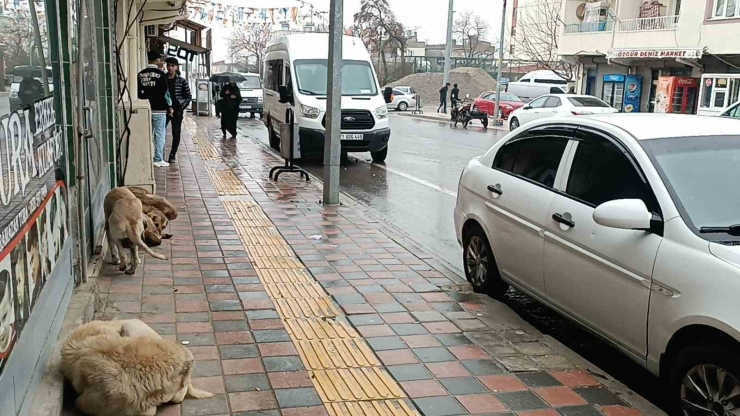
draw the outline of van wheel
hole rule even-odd
[[[270,147],[276,150],[279,150],[280,146],[280,140],[276,133],[274,131],[272,125],[271,119],[268,119],[267,127],[268,129]]]
[[[408,104],[405,102],[401,102],[400,104],[399,102],[398,109],[400,111],[406,111],[408,108]]]
[[[740,363],[737,359],[737,350],[730,348],[725,344],[709,342],[690,346],[681,350],[673,361],[670,371],[669,385],[671,399],[675,411],[671,414],[682,414],[686,416],[704,414],[727,415],[735,414],[740,405],[740,396],[733,394],[740,389]]]
[[[485,293],[495,297],[503,295],[509,288],[509,284],[503,281],[501,277],[489,242],[482,228],[477,225],[463,235],[463,246],[464,250],[463,255],[465,275],[468,281],[472,286],[475,292],[480,293]]]
[[[375,152],[371,152],[371,156],[374,163],[383,163],[386,159],[388,150],[388,146],[385,147],[385,148],[379,151]]]

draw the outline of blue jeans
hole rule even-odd
[[[152,126],[152,134],[154,145],[154,162],[159,162],[163,161],[164,148],[166,143],[166,138],[165,136],[166,132],[167,114],[151,114]]]

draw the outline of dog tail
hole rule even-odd
[[[187,395],[192,398],[198,399],[209,398],[215,396],[212,393],[195,388],[192,384],[192,382],[191,381],[188,387]]]
[[[136,232],[135,226],[134,228],[132,223],[128,228],[127,231],[129,238],[132,242],[140,247],[147,253],[153,257],[163,260],[167,260],[167,257],[161,254],[155,252],[143,242],[140,235]]]

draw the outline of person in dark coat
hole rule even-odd
[[[231,83],[223,87],[220,95],[221,97],[219,108],[221,116],[221,128],[223,132],[223,138],[226,139],[227,130],[231,135],[233,140],[237,138],[237,121],[239,113],[239,106],[242,100],[241,94],[239,89],[235,82],[231,82]]]
[[[383,94],[386,104],[390,104],[392,102],[393,92],[393,91],[392,87],[385,87]]]
[[[443,110],[442,112],[446,114],[447,104],[447,95],[450,85],[449,81],[446,85],[439,90],[440,96],[440,104],[437,110],[437,113],[439,113],[441,108]]]
[[[455,83],[452,90],[451,91],[451,107],[454,108],[459,100],[459,92],[458,85],[459,84]]]

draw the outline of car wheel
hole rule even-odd
[[[502,109],[500,108],[499,107],[498,115],[498,119],[499,119],[503,120],[504,118],[504,113]]]
[[[405,102],[401,102],[400,104],[399,102],[398,109],[400,111],[406,111],[408,108],[408,104]]]
[[[510,126],[510,130],[512,131],[518,128],[519,126],[519,122],[517,118],[515,117],[511,119]]]
[[[475,292],[482,293],[486,293],[492,296],[501,296],[508,290],[509,285],[502,280],[490,245],[484,232],[479,226],[476,226],[464,234],[463,241],[464,270],[467,280],[472,286]]]
[[[276,150],[279,150],[280,146],[280,140],[277,135],[274,131],[272,127],[272,124],[271,119],[268,119],[267,125],[269,137],[269,141],[270,147]]]
[[[740,396],[735,393],[740,390],[740,364],[737,359],[737,351],[720,343],[708,343],[694,345],[683,349],[672,362],[669,384],[675,413],[687,416],[700,415],[733,415],[740,407]]]
[[[385,148],[379,151],[373,152],[371,152],[371,157],[374,163],[383,163],[386,159],[388,150],[388,146],[385,147]]]

